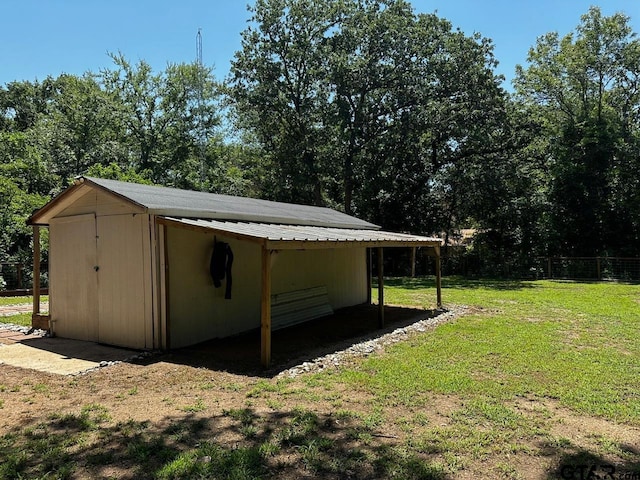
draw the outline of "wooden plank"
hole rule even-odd
[[[170,295],[168,294],[169,288],[169,259],[167,239],[167,228],[163,225],[158,225],[159,231],[160,282],[160,299],[161,303],[160,308],[160,345],[165,349],[170,349],[170,341],[171,337],[170,332]]]
[[[415,246],[411,248],[411,277],[415,279],[416,273],[416,248]]]
[[[153,222],[150,215],[141,215],[142,250],[143,282],[144,299],[140,299],[144,301],[144,318],[145,348],[150,349],[154,349],[154,328],[155,310],[154,306],[155,302],[154,286],[156,282],[153,251],[154,253],[153,237],[154,229]]]
[[[50,315],[34,314],[32,316],[32,328],[42,330],[50,330]]]
[[[383,260],[383,248],[379,246],[378,251],[378,320],[379,328],[383,328],[385,323],[384,314],[384,281],[383,277],[384,273]]]
[[[263,245],[262,252],[262,260],[261,265],[262,271],[261,294],[261,362],[264,367],[268,367],[271,361],[271,251]]]
[[[385,247],[412,247],[416,246],[427,247],[431,247],[440,246],[441,240],[431,240],[419,241],[389,240],[361,241],[355,240],[351,241],[311,240],[267,240],[267,248],[274,250],[301,250],[324,249],[349,248],[362,247],[374,248]]]
[[[33,313],[33,318],[40,313],[40,227],[34,224],[33,229]],[[32,321],[32,327],[33,325],[33,319]]]
[[[334,313],[329,301],[327,287],[321,286],[275,294],[271,296],[271,322],[273,331],[300,323],[330,315]]]
[[[367,292],[367,299],[366,304],[370,305],[372,301],[372,295],[371,291],[372,287],[372,249],[367,247],[366,252],[366,270],[367,280],[366,284]]]

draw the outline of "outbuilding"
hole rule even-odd
[[[383,247],[424,247],[436,259],[437,303],[440,307],[440,239],[382,231],[376,225],[328,208],[283,203],[87,177],[83,177],[32,215],[29,220],[34,230],[34,327],[46,328],[58,336],[138,349],[173,349],[261,327],[262,364],[270,363],[272,330],[323,316],[344,307],[371,302],[371,281],[370,250],[378,249],[379,303],[384,306],[381,262]],[[39,228],[49,227],[49,315],[39,314]],[[384,308],[379,308],[379,321],[384,322]]]

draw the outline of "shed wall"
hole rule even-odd
[[[229,336],[260,327],[261,269],[261,245],[216,235],[217,240],[229,243],[235,256],[232,270],[233,286],[231,299],[224,299],[225,284],[216,289],[210,277],[209,266],[214,240],[214,234],[181,228],[167,227],[169,335],[169,348],[177,348],[197,343],[209,339]],[[366,262],[366,248],[345,249],[328,250],[281,251],[273,255],[272,268],[272,295],[326,284],[330,303],[334,309],[362,303],[367,300]]]
[[[335,249],[305,250],[284,250],[277,253],[273,262],[272,273],[272,294],[276,294],[319,286],[326,286],[330,303],[334,310],[367,302],[366,248],[339,248]]]
[[[224,299],[225,287],[215,288],[209,272],[210,260],[215,236],[208,233],[168,227],[167,232],[167,245],[168,270],[169,348],[177,348],[193,344],[209,339],[228,336],[255,328],[260,327],[260,306],[261,278],[260,274],[261,256],[260,245],[235,240],[217,235],[217,240],[226,242],[230,244],[234,254],[232,299]]]

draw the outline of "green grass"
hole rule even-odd
[[[383,401],[391,400],[410,406],[421,402],[430,393],[453,394],[503,400],[521,396],[546,397],[556,399],[563,405],[583,414],[602,416],[616,421],[640,424],[640,343],[636,340],[640,325],[640,286],[614,283],[470,281],[453,278],[443,281],[444,304],[464,304],[478,307],[479,312],[441,326],[429,334],[395,346],[385,355],[370,357],[360,368],[344,372],[339,380],[369,389]],[[385,297],[390,304],[432,306],[432,281],[424,279],[388,279],[385,288]]]
[[[30,327],[32,323],[32,313],[21,313],[16,315],[4,316],[0,316],[0,323],[7,323],[24,326]]]
[[[637,448],[616,433],[623,428],[631,439],[640,420],[640,284],[535,281],[471,281],[446,277],[443,282],[444,306],[468,305],[472,313],[387,348],[385,352],[352,362],[349,367],[291,379],[266,379],[225,385],[224,389],[247,401],[233,408],[219,409],[211,399],[213,383],[196,381],[199,396],[187,406],[173,400],[179,413],[163,422],[113,422],[106,407],[96,404],[85,405],[78,413],[67,413],[13,429],[0,438],[0,478],[45,478],[98,477],[112,465],[124,465],[135,478],[276,478],[281,477],[445,479],[466,471],[466,477],[531,478],[527,465],[544,465],[541,478],[558,478],[558,465],[615,465],[620,474],[640,475]],[[432,279],[386,279],[386,302],[432,308],[435,298]],[[562,429],[563,415],[616,423],[616,428],[603,432]],[[47,385],[39,383],[30,388],[35,392],[50,396]],[[139,391],[132,389],[118,401],[126,401]],[[10,386],[0,385],[0,392],[18,392]],[[316,399],[325,399],[324,410],[316,408]]]
[[[27,304],[33,304],[33,296],[17,296],[15,297],[0,297],[0,306],[8,305]],[[48,295],[44,295],[46,296],[41,296],[41,302],[48,302]]]
[[[16,315],[4,316],[0,316],[0,323],[8,323],[30,327],[32,322],[31,317],[31,313],[21,313]],[[25,304],[33,304],[33,296],[19,296],[17,297],[0,297],[0,306],[5,306]],[[41,302],[48,302],[48,296],[41,296]]]

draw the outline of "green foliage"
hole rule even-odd
[[[640,100],[636,85],[639,73],[640,41],[634,35],[629,24],[629,18],[622,14],[603,17],[598,7],[591,7],[574,32],[561,37],[555,32],[541,37],[528,54],[529,68],[519,67],[515,83],[519,98],[529,106],[542,126],[540,147],[546,156],[545,160],[548,171],[549,232],[548,243],[550,252],[568,255],[636,255],[638,250],[638,234],[640,226],[637,170],[640,166],[637,155],[640,127],[635,111]]]
[[[479,34],[466,35],[435,14],[417,14],[406,0],[257,0],[250,9],[251,17],[225,85],[220,84],[210,68],[197,64],[171,64],[157,73],[143,59],[133,64],[120,53],[111,55],[112,67],[79,76],[65,74],[42,81],[15,81],[0,87],[0,261],[30,262],[30,232],[24,221],[78,174],[338,208],[393,230],[451,236],[460,228],[476,227],[475,253],[511,272],[525,273],[536,255],[637,256],[640,245],[640,119],[639,115],[640,42],[623,13],[605,17],[596,6],[588,10],[574,31],[563,36],[554,32],[541,35],[529,53],[527,66],[518,68],[512,97],[501,88],[491,40]],[[46,260],[46,234],[42,246]]]
[[[254,135],[273,174],[263,194],[282,200],[337,206],[393,229],[425,231],[452,228],[459,206],[462,188],[450,189],[468,163],[483,160],[488,153],[505,150],[505,93],[498,87],[491,42],[478,36],[470,37],[452,29],[451,24],[433,15],[416,15],[408,2],[371,0],[338,2],[274,1],[262,0],[252,9],[254,25],[243,32],[242,50],[236,53],[229,85],[230,100],[240,125]]]

